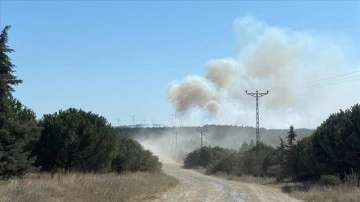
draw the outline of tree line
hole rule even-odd
[[[45,115],[38,121],[34,112],[23,104],[13,96],[14,87],[23,82],[14,75],[15,67],[8,54],[15,51],[8,46],[8,31],[11,26],[5,26],[0,35],[0,179],[7,179],[13,176],[20,176],[28,172],[45,171],[54,173],[59,171],[68,172],[74,171],[87,172],[106,172],[159,171],[161,168],[161,164],[156,156],[149,151],[144,149],[138,142],[129,138],[119,136],[116,131],[108,122],[105,118],[94,113],[72,108]]]
[[[285,179],[298,180],[313,180],[324,179],[330,176],[334,184],[338,182],[344,182],[346,177],[355,173],[357,177],[355,185],[359,186],[360,180],[359,176],[360,170],[360,105],[356,104],[349,109],[332,114],[315,130],[311,136],[297,140],[297,135],[293,126],[290,127],[286,139],[280,138],[280,143],[276,148],[261,142],[251,147],[246,143],[238,150],[232,150],[219,147],[203,147],[194,151],[189,153],[184,160],[184,166],[187,168],[192,168],[200,166],[206,168],[207,172],[213,174],[220,172],[240,176],[244,174],[248,175],[276,177],[279,182]]]

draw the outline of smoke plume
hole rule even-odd
[[[238,54],[232,57],[220,59],[214,59],[207,62],[205,66],[205,76],[189,76],[180,81],[174,81],[170,83],[167,90],[168,98],[176,113],[180,115],[182,124],[216,124],[255,125],[255,99],[245,93],[246,89],[250,92],[270,90],[269,94],[260,99],[260,107],[261,121],[265,127],[278,127],[283,128],[293,124],[297,127],[309,127],[313,128],[326,118],[331,113],[336,112],[341,108],[347,108],[356,103],[360,100],[359,83],[359,60],[355,58],[356,64],[351,63],[345,47],[341,44],[341,40],[334,41],[329,37],[325,37],[304,31],[295,31],[269,25],[250,16],[245,16],[234,21],[234,29],[238,46]],[[336,83],[336,75],[340,75],[351,71],[356,72],[352,75],[355,81],[343,77],[344,83]],[[320,83],[322,79],[333,75],[335,79]],[[333,99],[334,96],[340,96],[344,99]],[[354,94],[349,92],[359,92]]]

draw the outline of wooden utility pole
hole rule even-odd
[[[202,129],[196,129],[197,132],[200,133],[201,137],[201,150],[203,146],[203,133],[207,132],[207,129],[206,129],[200,128]]]

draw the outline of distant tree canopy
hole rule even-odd
[[[205,164],[201,163],[201,150],[196,150],[188,154],[184,161],[186,167],[205,166],[209,173],[223,172],[237,175],[248,174],[259,176],[274,176],[280,181],[286,178],[290,178],[294,180],[311,179],[319,179],[327,175],[339,176],[344,180],[344,176],[353,172],[360,173],[360,105],[356,104],[349,109],[333,114],[316,129],[312,136],[296,140],[297,135],[293,126],[291,126],[285,141],[280,136],[280,144],[276,149],[262,143],[261,142],[255,146],[247,150],[240,148],[239,151],[229,151],[219,147],[217,151],[222,151],[222,155],[218,155],[218,158],[210,158],[210,161]],[[212,151],[210,147],[205,149],[208,150]],[[243,144],[244,149],[247,144]],[[360,178],[359,180],[358,185],[360,185]]]
[[[15,66],[11,61],[8,54],[14,51],[7,45],[8,41],[8,31],[11,26],[5,26],[0,35],[0,178],[7,178],[12,176],[21,175],[30,170],[33,169],[32,164],[35,160],[30,155],[33,141],[36,141],[39,134],[39,129],[36,122],[34,112],[25,106],[18,100],[13,97],[12,93],[15,89],[13,87],[23,82],[13,74]]]

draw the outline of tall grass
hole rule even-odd
[[[358,187],[359,183],[359,174],[353,172],[345,177],[345,183],[340,185],[325,185],[318,182],[289,182],[291,181],[277,183],[275,178],[262,178],[245,175],[239,177],[237,176],[229,175],[218,173],[215,176],[225,179],[244,182],[247,183],[252,183],[265,185],[280,189],[283,192],[287,194],[292,197],[302,200],[312,202],[360,202],[360,187]],[[200,172],[205,172],[204,170],[200,170]]]
[[[98,202],[103,201],[149,201],[156,198],[168,189],[175,186],[179,181],[162,173],[133,173],[117,175],[113,173],[107,174],[85,174],[81,173],[57,174],[52,178],[50,174],[42,173],[40,174],[30,174],[21,179],[17,178],[6,181],[0,181],[0,201],[27,201],[31,202],[46,201],[75,201],[80,202],[85,201],[89,202],[94,201]]]
[[[352,186],[346,186],[342,185],[336,186],[329,185],[311,184],[306,185],[294,185],[296,186],[289,185],[285,185],[282,190],[287,193],[294,198],[301,199],[305,201],[314,201],[318,202],[322,201],[333,202],[360,202],[360,188]]]

